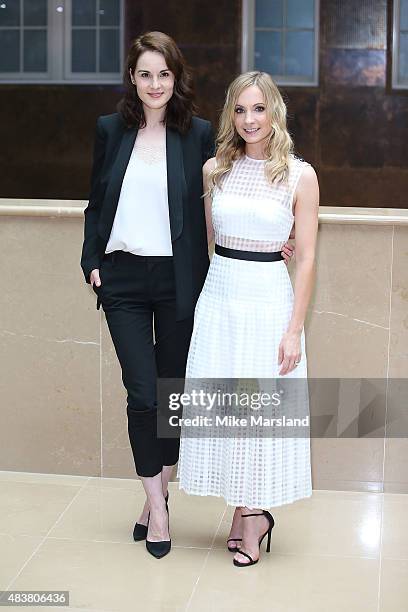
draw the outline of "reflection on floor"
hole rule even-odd
[[[172,550],[164,559],[156,560],[147,553],[144,542],[133,543],[132,529],[144,499],[140,481],[8,472],[0,472],[0,590],[68,590],[70,594],[70,610],[95,611],[202,611],[210,609],[220,611],[328,612],[408,612],[408,495],[327,491],[315,491],[311,498],[271,510],[276,522],[272,535],[271,555],[266,554],[263,543],[260,563],[250,568],[235,568],[225,544],[232,512],[221,499],[188,496],[178,489],[178,483],[171,483],[169,500]],[[45,610],[42,606],[29,610]]]

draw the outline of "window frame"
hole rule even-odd
[[[408,89],[408,79],[404,82],[399,81],[399,57],[400,35],[401,30],[400,23],[400,7],[401,5],[400,0],[394,0],[393,5],[393,13],[392,26],[393,30],[392,35],[392,89],[399,90],[404,90]]]
[[[0,72],[0,85],[5,84],[53,84],[72,85],[83,84],[90,85],[121,84],[123,79],[124,47],[125,4],[123,0],[119,0],[120,6],[119,38],[120,42],[120,71],[116,73],[73,73],[69,71],[71,56],[71,23],[70,19],[72,6],[72,0],[47,0],[48,4],[47,11],[48,22],[47,29],[47,56],[48,72]],[[19,32],[23,30],[21,12]],[[58,7],[63,7],[62,15],[57,11]],[[43,29],[39,26],[26,29]],[[20,42],[20,51],[22,48],[22,36]],[[20,52],[20,66],[22,61]]]
[[[255,50],[255,4],[256,0],[242,0],[242,32],[241,55],[241,67],[243,72],[254,70]],[[319,84],[319,56],[320,34],[320,0],[314,0],[315,4],[314,27],[315,42],[314,53],[314,78],[311,80],[303,80],[292,76],[288,77],[284,75],[271,75],[277,85],[292,87],[317,87]]]

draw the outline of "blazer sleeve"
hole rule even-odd
[[[203,136],[202,151],[202,165],[204,165],[207,160],[215,156],[215,137],[213,128],[211,122],[206,122],[207,124],[206,129]]]
[[[98,236],[97,227],[103,199],[103,191],[101,187],[101,174],[105,155],[106,133],[102,124],[101,118],[98,118],[96,125],[94,145],[93,162],[91,177],[91,185],[88,204],[84,212],[84,237],[81,260],[81,266],[87,283],[90,283],[89,276],[92,270],[100,267],[100,255],[98,252]]]

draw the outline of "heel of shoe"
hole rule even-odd
[[[271,540],[272,530],[275,524],[273,516],[267,511],[263,511],[269,523],[269,528],[267,534],[268,536],[267,541],[266,552],[270,553],[270,548]]]
[[[267,541],[266,552],[268,553],[270,552],[270,548],[271,538],[272,529],[271,527],[268,531],[268,537]]]

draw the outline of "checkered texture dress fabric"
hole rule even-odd
[[[190,378],[247,379],[307,378],[304,329],[301,334],[301,361],[293,371],[283,377],[279,375],[278,354],[279,345],[291,319],[294,297],[291,281],[284,261],[264,262],[233,259],[213,254],[207,277],[195,309],[194,326],[186,369],[186,391]],[[190,494],[222,496],[229,505],[264,509],[293,502],[312,495],[310,452],[310,437],[219,437],[216,433],[192,438],[182,426],[178,472],[180,488]],[[214,189],[212,214],[216,245],[241,250],[267,252],[280,251],[288,238],[293,224],[293,197],[300,176],[307,162],[294,156],[290,158],[288,181],[282,184],[271,184],[264,175],[265,162],[244,156],[237,160],[219,188]],[[300,395],[303,405],[299,407],[302,414],[308,414],[308,396]],[[184,408],[183,417],[194,417],[194,408]]]

